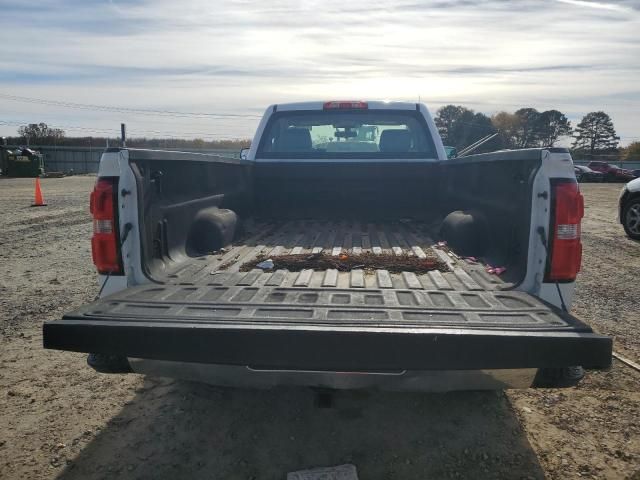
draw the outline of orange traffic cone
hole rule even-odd
[[[44,201],[41,189],[40,182],[38,177],[36,177],[35,184],[35,199],[33,205],[32,203],[32,207],[42,206],[46,206],[47,205]]]

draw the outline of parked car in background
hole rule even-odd
[[[633,176],[636,178],[640,177],[640,169],[637,169],[632,171]]]
[[[578,182],[605,182],[605,173],[595,171],[588,167],[579,165],[574,165],[574,171],[576,178]]]
[[[621,194],[619,202],[619,219],[623,226],[625,231],[629,237],[635,240],[640,240],[640,177],[625,185]]]
[[[618,182],[629,182],[635,178],[630,170],[621,168],[618,166],[602,161],[593,161],[588,164],[588,168],[605,174],[605,181]]]

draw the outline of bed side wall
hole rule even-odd
[[[238,217],[246,215],[251,201],[251,167],[249,163],[193,157],[186,154],[175,155],[170,159],[152,155],[131,155],[130,164],[136,178],[140,211],[139,221],[141,226],[143,270],[151,278],[161,276],[167,269],[186,258],[210,253],[230,243],[236,232]]]
[[[468,236],[476,235],[478,239],[478,250],[474,256],[480,256],[489,264],[508,268],[502,278],[512,283],[519,283],[526,274],[531,224],[531,203],[534,179],[541,165],[541,152],[540,149],[509,151],[465,157],[440,163],[441,173],[439,187],[439,200],[442,213],[457,211],[468,212],[479,219],[477,227]]]

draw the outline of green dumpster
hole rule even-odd
[[[23,148],[12,152],[6,156],[6,175],[14,177],[38,177],[44,173],[44,158],[42,154],[27,148]]]
[[[5,175],[7,175],[7,162],[8,156],[12,154],[13,153],[12,151],[7,149],[0,146],[0,174]]]

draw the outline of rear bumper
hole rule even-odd
[[[612,339],[590,332],[443,328],[380,328],[356,326],[342,328],[305,325],[276,325],[264,326],[161,321],[93,320],[79,318],[44,323],[44,344],[46,348],[159,360],[224,365],[249,366],[254,369],[344,371],[461,370],[548,368],[579,365],[593,369],[605,369],[611,366]]]
[[[256,369],[245,366],[237,366],[165,361],[130,358],[129,362],[134,372],[152,376],[184,379],[228,387],[253,388],[272,388],[280,386],[302,386],[342,390],[365,389],[374,389],[394,391],[409,391],[442,392],[464,390],[496,390],[518,388],[528,388],[534,385],[537,369],[452,370],[377,372],[338,372],[291,370],[272,370]]]

